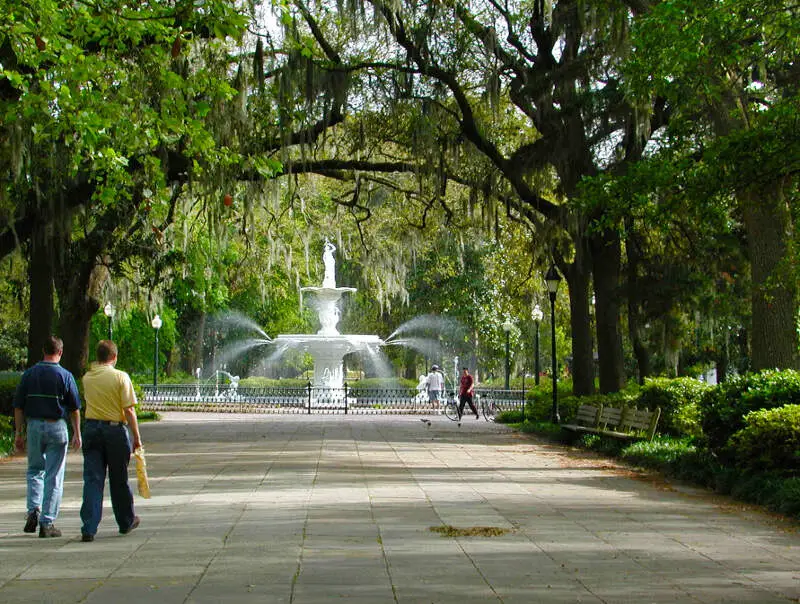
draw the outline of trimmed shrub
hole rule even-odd
[[[713,387],[692,378],[680,378],[674,379],[662,378],[646,379],[644,386],[641,388],[637,401],[637,406],[652,410],[661,407],[661,415],[658,426],[658,431],[676,436],[698,436],[702,434],[700,407],[700,402],[703,394]]]
[[[707,440],[709,448],[716,453],[722,453],[732,435],[745,427],[745,417],[749,412],[800,403],[800,373],[793,370],[776,371],[771,370],[758,373],[738,376],[704,393],[700,402],[703,433]]]
[[[14,449],[14,429],[11,418],[1,415],[0,416],[0,457],[11,454]]]
[[[509,410],[500,412],[495,418],[495,422],[505,424],[517,424],[522,422],[522,412],[518,410]]]
[[[800,470],[800,405],[787,405],[777,408],[749,412],[744,419],[746,426],[731,436],[729,442],[730,454],[741,467],[758,470]]]
[[[21,377],[21,373],[9,372],[2,372],[0,375],[0,415],[13,416],[13,399],[16,389]]]

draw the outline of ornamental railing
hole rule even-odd
[[[365,388],[346,384],[341,388],[326,388],[309,385],[302,387],[235,387],[228,385],[159,384],[143,386],[144,394],[139,406],[144,410],[252,413],[309,414],[319,413],[334,414],[434,414],[440,412],[440,405],[430,401],[426,392],[411,388]],[[493,403],[496,410],[503,411],[523,408],[524,390],[498,390],[481,388],[475,390],[475,403]],[[451,391],[447,396],[454,397]]]

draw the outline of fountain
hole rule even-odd
[[[196,384],[186,389],[174,384],[169,392],[162,387],[156,393],[155,386],[145,397],[154,410],[171,409],[170,405],[181,406],[187,399],[199,404],[213,403],[212,409],[247,409],[262,412],[286,411],[291,412],[426,413],[431,411],[423,374],[415,389],[396,387],[346,387],[343,363],[344,356],[351,353],[368,354],[380,377],[392,377],[392,370],[382,349],[391,346],[412,348],[429,359],[443,359],[451,355],[444,352],[444,336],[451,336],[453,341],[463,341],[463,327],[451,318],[434,315],[420,315],[402,324],[384,339],[376,335],[340,334],[337,327],[341,316],[339,304],[344,294],[358,291],[350,287],[338,287],[336,283],[334,245],[326,240],[323,254],[324,276],[320,287],[302,287],[300,291],[311,296],[318,315],[320,327],[316,334],[282,334],[272,339],[252,320],[238,312],[228,312],[223,319],[237,330],[256,331],[257,337],[238,338],[219,356],[215,356],[215,371],[207,384],[202,383],[200,367],[194,373]],[[216,369],[217,362],[234,358],[244,352],[263,347],[271,352],[265,362],[276,360],[289,350],[307,351],[314,359],[314,377],[310,387],[240,387],[239,376],[229,373],[225,361]],[[451,396],[458,391],[459,369],[458,356],[453,355],[453,371],[451,376],[445,375]],[[220,378],[228,379],[229,384],[220,384]],[[501,404],[508,405],[511,399],[502,399]]]
[[[378,335],[341,335],[337,328],[340,317],[339,301],[345,293],[354,293],[357,289],[349,287],[337,287],[335,275],[335,261],[334,254],[336,247],[327,240],[323,252],[324,276],[321,287],[302,287],[301,292],[313,294],[321,328],[316,334],[282,334],[277,336],[274,341],[281,351],[291,347],[310,353],[314,360],[314,376],[313,385],[315,389],[327,388],[332,389],[342,388],[344,384],[343,358],[347,353],[364,352],[376,353],[384,343]]]

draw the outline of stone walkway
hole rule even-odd
[[[675,490],[615,468],[612,464],[514,434],[502,426],[466,418],[461,428],[443,417],[433,417],[430,427],[415,416],[264,416],[167,413],[161,422],[142,425],[154,498],[136,501],[143,524],[128,536],[119,535],[108,504],[95,543],[80,543],[81,456],[69,455],[63,507],[57,525],[65,532],[62,538],[44,540],[24,533],[25,463],[20,457],[0,463],[0,602],[122,603],[356,602],[365,604],[435,602],[633,602],[797,602],[800,597],[800,536],[792,528],[689,489]],[[444,525],[508,529],[499,536],[441,536],[429,528]]]

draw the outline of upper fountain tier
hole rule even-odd
[[[335,261],[333,253],[337,248],[331,243],[326,241],[324,248],[323,260],[325,271],[321,287],[302,287],[300,292],[310,292],[315,294],[318,314],[321,326],[318,335],[329,336],[335,336],[340,335],[337,326],[340,316],[338,301],[344,293],[354,293],[357,288],[343,287],[337,287],[335,276]]]

